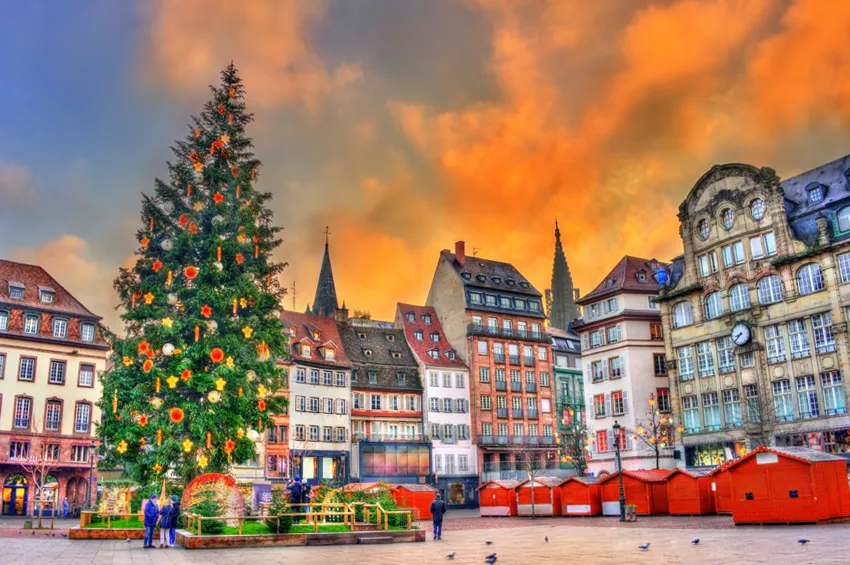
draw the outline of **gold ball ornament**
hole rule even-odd
[[[207,397],[210,403],[217,404],[221,399],[221,394],[220,392],[216,390],[217,391],[212,391],[208,393]]]
[[[150,400],[150,404],[156,409],[158,409],[162,406],[163,402],[163,399],[158,397],[154,397]]]
[[[167,295],[167,302],[168,304],[173,306],[178,304],[179,300],[178,296],[175,294],[171,293]]]

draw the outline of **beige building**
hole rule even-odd
[[[805,445],[834,453],[848,450],[845,380],[848,371],[847,310],[850,300],[850,157],[845,157],[781,182],[771,169],[736,164],[712,167],[696,184],[680,207],[680,231],[685,253],[673,261],[668,282],[660,291],[672,405],[684,429],[679,461],[689,466],[718,464],[758,444]]]
[[[659,441],[658,462],[654,446],[640,438],[652,419],[651,411],[659,410],[656,420],[669,417],[671,411],[660,310],[655,300],[658,289],[655,274],[662,265],[657,260],[625,256],[593,291],[577,301],[583,310],[583,317],[573,328],[581,337],[581,363],[584,373],[585,412],[589,434],[592,439],[588,470],[595,475],[615,472],[616,441],[620,443],[622,468],[629,470],[671,468],[675,466],[669,441]],[[671,424],[664,424],[664,436],[672,438],[673,428]],[[620,426],[619,439],[613,428],[615,421]]]
[[[101,414],[95,403],[101,398],[100,384],[97,377],[105,368],[107,349],[99,325],[100,317],[89,311],[41,267],[0,260],[0,481],[3,485],[2,515],[21,515],[27,513],[40,497],[45,512],[61,508],[61,501],[67,496],[72,510],[86,505],[87,486],[92,464],[92,445],[96,445],[94,431]],[[35,461],[47,461],[50,468],[40,494],[25,467]]]

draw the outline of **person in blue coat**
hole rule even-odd
[[[170,545],[172,548],[175,544],[176,536],[176,532],[181,512],[180,511],[180,503],[178,498],[175,494],[171,497],[172,503],[171,508],[172,508],[170,516],[171,520],[170,537]]]
[[[164,548],[171,547],[170,538],[170,532],[172,520],[172,501],[169,497],[165,497],[163,501],[162,507],[159,511],[160,543],[160,548]]]
[[[67,519],[69,511],[69,503],[67,498],[66,496],[63,500],[62,504],[63,514],[63,519]]]
[[[144,525],[145,529],[144,544],[144,548],[150,548],[154,547],[153,543],[154,531],[156,527],[159,515],[159,510],[157,502],[157,495],[153,494],[150,499],[145,502],[144,511]]]

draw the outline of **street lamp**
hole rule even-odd
[[[91,498],[93,483],[93,471],[94,459],[95,455],[94,450],[96,446],[93,440],[92,440],[89,446],[90,470],[90,474],[87,489],[87,508],[92,509]]]
[[[619,487],[619,499],[620,521],[625,523],[625,500],[623,479],[620,449],[620,433],[621,427],[616,420],[613,425],[615,447],[616,449],[616,464],[618,473]]]

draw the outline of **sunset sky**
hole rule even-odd
[[[140,223],[140,192],[152,193],[154,177],[165,177],[170,144],[185,133],[190,114],[198,111],[218,73],[232,58],[242,74],[256,121],[250,131],[264,166],[260,188],[273,192],[275,218],[286,230],[277,258],[290,263],[281,283],[296,281],[298,311],[313,299],[326,225],[330,225],[332,255],[338,295],[352,309],[369,309],[375,318],[391,318],[395,302],[423,303],[440,251],[462,238],[483,257],[513,262],[542,292],[551,278],[554,219],[560,220],[567,256],[576,285],[587,293],[624,253],[667,260],[681,251],[676,209],[696,180],[715,163],[742,162],[771,167],[785,178],[850,152],[850,2],[823,0],[656,0],[403,0],[318,0],[31,1],[0,0],[0,58],[3,74],[0,107],[0,256],[43,266],[114,329],[118,329],[112,281],[120,265],[129,262]]]

